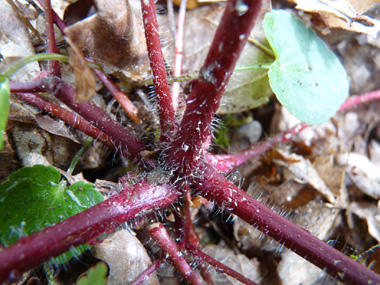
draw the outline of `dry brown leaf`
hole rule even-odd
[[[347,166],[347,175],[362,192],[376,199],[380,198],[380,169],[374,164],[365,156],[361,154],[357,153],[351,152],[352,153],[339,155],[337,158],[338,163],[343,166]]]
[[[240,254],[235,254],[232,249],[227,248],[224,243],[217,245],[208,245],[202,250],[207,254],[211,256],[225,265],[233,269],[242,274],[246,277],[259,284],[261,278],[260,274],[258,261],[255,259],[249,260],[246,255]],[[241,284],[240,282],[233,278],[227,275],[218,274],[213,268],[210,272],[215,284],[227,284],[225,285],[234,284]]]
[[[325,183],[321,178],[310,161],[299,155],[289,153],[283,150],[278,149],[277,152],[281,155],[282,159],[276,159],[273,161],[277,164],[285,167],[285,171],[286,180],[293,178],[300,183],[306,184],[306,183],[312,186],[326,198],[330,203],[334,204],[336,200],[334,193],[327,187]]]
[[[354,202],[349,205],[348,211],[356,215],[360,218],[365,220],[367,222],[369,234],[379,242],[380,242],[380,209],[375,205],[370,203],[362,202],[356,203],[358,202]]]
[[[87,101],[91,99],[94,96],[96,88],[95,76],[93,72],[89,66],[83,54],[69,38],[65,37],[66,42],[70,45],[69,52],[69,65],[73,68],[75,76],[75,82],[76,96],[74,101],[75,103]]]
[[[379,0],[365,0],[363,1],[351,0],[290,0],[297,4],[296,8],[311,13],[318,13],[325,24],[329,28],[341,28],[352,31],[369,34],[376,37],[380,29],[380,21],[371,18],[362,14],[366,11],[371,8],[373,4],[380,2]]]
[[[110,268],[107,285],[129,284],[141,273],[151,265],[151,261],[144,247],[136,237],[129,231],[124,229],[117,232],[99,244],[94,246],[95,256],[100,259],[106,262]],[[152,273],[144,284],[159,284],[156,274]]]
[[[140,79],[146,76],[149,65],[146,49],[146,45],[141,23],[134,15],[127,0],[110,1],[106,0],[96,0],[94,3],[97,13],[82,20],[66,28],[65,32],[72,41],[79,49],[83,50],[85,56],[96,60],[103,68],[106,73],[112,73],[116,71],[122,71],[129,77]]]

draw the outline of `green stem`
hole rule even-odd
[[[71,163],[67,171],[67,173],[72,174],[77,164],[85,151],[93,141],[94,140],[93,138],[89,136],[85,141],[82,146],[76,154],[71,162]]]
[[[235,71],[244,71],[258,69],[269,69],[272,64],[273,63],[258,63],[260,64],[247,65],[237,66],[235,69]]]
[[[66,56],[58,54],[50,53],[42,53],[38,54],[35,54],[31,56],[24,58],[9,68],[8,69],[3,75],[4,76],[9,78],[10,76],[27,64],[35,61],[50,60],[54,60],[62,62],[69,62],[69,58]],[[94,69],[102,70],[101,66],[97,64],[92,62],[88,62],[89,66]]]

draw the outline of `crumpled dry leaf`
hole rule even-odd
[[[106,239],[101,243],[94,246],[95,256],[100,259],[106,262],[110,268],[107,284],[109,285],[128,284],[137,278],[139,274],[146,270],[151,265],[151,261],[144,247],[136,237],[129,231],[124,229],[117,232]],[[144,283],[145,284],[159,284],[158,279],[155,273],[152,273]]]
[[[380,209],[375,205],[370,203],[364,202],[355,202],[351,203],[347,211],[356,215],[360,218],[365,220],[367,222],[369,234],[374,238],[380,243]]]
[[[362,14],[372,7],[372,5],[379,2],[379,0],[367,0],[363,1],[351,0],[289,0],[297,4],[296,8],[307,12],[318,13],[325,24],[328,28],[341,28],[352,31],[369,34],[375,38],[380,30],[380,21],[371,18],[363,15]]]
[[[149,65],[146,49],[146,44],[145,39],[140,21],[134,15],[127,0],[110,1],[106,0],[95,0],[94,3],[97,13],[67,27],[64,31],[67,35],[78,48],[83,50],[85,56],[96,60],[103,68],[106,73],[112,73],[118,71],[124,72],[126,76],[136,79],[145,78]]]
[[[260,274],[258,261],[255,259],[248,259],[246,255],[240,254],[235,254],[232,249],[227,248],[225,244],[221,244],[217,245],[210,244],[203,248],[202,251],[207,254],[211,256],[225,265],[233,269],[242,274],[256,283],[260,283],[261,278]],[[242,284],[234,278],[227,275],[218,274],[214,269],[210,270],[212,280],[217,284]]]
[[[284,175],[286,176],[285,180],[292,178],[299,182],[299,183],[308,184],[312,186],[326,198],[330,203],[334,204],[336,200],[336,197],[332,191],[327,187],[325,183],[321,178],[310,161],[299,155],[289,153],[283,150],[277,149],[276,151],[280,159],[275,159],[274,163],[285,167]]]
[[[68,37],[64,37],[70,47],[69,52],[69,65],[73,68],[75,76],[75,91],[76,89],[75,103],[87,101],[91,99],[94,95],[96,90],[95,77],[94,73],[89,66],[83,54]]]
[[[337,162],[341,165],[347,167],[347,175],[355,184],[362,192],[376,199],[380,198],[380,169],[374,164],[365,156],[358,153],[352,152],[350,153],[342,154],[337,157]]]
[[[7,67],[20,60],[21,57],[29,56],[35,53],[34,49],[28,30],[10,5],[4,0],[0,0],[0,35],[2,36],[0,42],[0,54],[6,59],[1,63],[0,71],[4,71]],[[12,80],[15,80],[19,82],[25,82],[33,80],[37,76],[36,71],[40,70],[38,63],[34,62],[25,66],[12,75]]]

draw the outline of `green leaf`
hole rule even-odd
[[[266,14],[263,23],[263,27],[268,40],[275,54],[276,58],[275,62],[270,66],[269,77],[270,84],[278,99],[289,111],[299,119],[309,124],[318,124],[326,121],[336,113],[348,94],[349,88],[349,84],[346,72],[339,60],[334,53],[330,51],[326,45],[315,33],[312,29],[306,27],[304,23],[293,16],[293,15],[281,10],[274,10]]]
[[[78,213],[102,201],[103,197],[93,186],[82,181],[74,183],[68,188],[64,180],[60,181],[61,175],[59,171],[51,166],[36,165],[32,167],[25,167],[11,174],[6,181],[0,185],[0,220],[2,221],[0,225],[0,239],[5,247],[15,242],[22,236],[28,236]],[[72,250],[53,259],[52,261],[61,264],[67,262],[72,257],[78,255],[86,249],[90,249],[90,245],[82,245]]]
[[[1,151],[4,147],[4,139],[5,129],[7,122],[10,106],[9,107],[10,94],[9,79],[0,75],[0,149]]]
[[[94,266],[96,267],[91,267],[87,275],[82,277],[78,280],[77,285],[106,285],[107,281],[106,276],[108,271],[107,266],[104,262],[99,262]]]

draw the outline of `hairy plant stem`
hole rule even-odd
[[[163,264],[164,260],[160,259],[158,259],[154,262],[144,271],[132,282],[131,281],[130,285],[137,285],[141,284],[148,279],[150,275],[154,273],[157,269],[159,269],[162,264]]]
[[[193,186],[197,193],[214,202],[220,207],[237,216],[299,255],[331,275],[346,283],[355,284],[380,284],[380,275],[361,265],[357,262],[315,237],[308,231],[296,225],[259,202],[240,189],[210,166],[205,165],[201,168],[202,178],[198,180],[194,175]]]
[[[43,8],[45,12],[45,19],[46,35],[46,39],[47,51],[50,53],[58,53],[56,45],[54,29],[53,22],[53,13],[50,0],[44,0],[43,3]],[[60,62],[49,60],[48,65],[48,69],[53,75],[54,76],[60,77],[61,75],[59,63]]]
[[[230,0],[227,4],[218,28],[212,42],[209,52],[201,70],[198,78],[193,80],[189,83],[190,95],[187,100],[187,107],[179,128],[176,137],[170,146],[169,155],[174,164],[180,167],[184,175],[188,175],[195,169],[201,158],[200,154],[203,146],[211,134],[211,123],[216,112],[219,106],[220,99],[224,92],[229,79],[232,74],[238,59],[259,14],[261,7],[261,0],[250,0],[245,2],[234,0]],[[183,165],[185,159],[187,165]]]
[[[172,102],[172,96],[171,96],[166,73],[158,30],[156,15],[155,0],[141,0],[143,20],[150,64],[153,76],[153,79],[156,96],[160,121],[161,133],[161,141],[166,142],[170,139],[177,125],[177,122]]]
[[[156,210],[167,207],[175,203],[179,196],[179,193],[169,185],[154,186],[143,182],[134,185],[132,189],[127,186],[125,190],[103,202],[87,210],[69,218],[51,227],[45,229],[31,236],[22,238],[16,243],[0,251],[0,283],[7,280],[14,281],[20,277],[22,273],[46,261],[51,257],[57,256],[73,247],[86,243],[94,243],[101,234],[114,232],[120,224],[132,219],[150,210]]]
[[[93,103],[88,101],[78,103],[74,103],[75,95],[75,90],[69,85],[63,82],[59,82],[57,85],[57,90],[54,95],[71,109],[87,120],[97,128],[106,134],[110,138],[117,149],[120,148],[120,152],[126,157],[131,159],[135,162],[141,162],[142,160],[139,153],[147,148],[139,139],[114,120],[103,110],[98,107]]]

